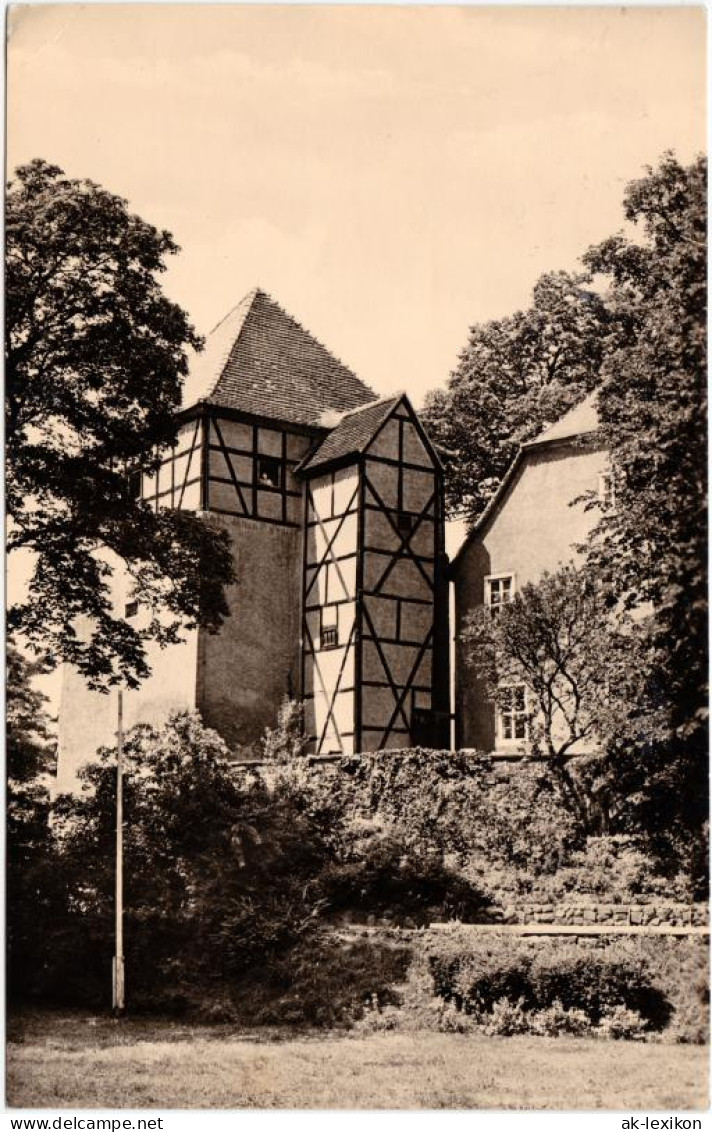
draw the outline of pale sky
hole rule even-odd
[[[206,334],[249,289],[260,284],[380,394],[406,388],[418,405],[426,389],[443,385],[474,322],[510,313],[528,302],[535,281],[544,270],[573,269],[582,250],[621,227],[623,186],[670,147],[686,162],[705,147],[705,14],[703,8],[306,7],[148,5],[18,6],[11,11],[8,59],[8,166],[43,156],[73,177],[88,177],[126,198],[141,217],[172,232],[183,250],[164,276],[166,291],[186,308],[199,332]],[[454,551],[462,536],[461,524],[450,524],[448,546]],[[46,683],[56,707],[56,676]]]
[[[425,389],[444,383],[473,322],[506,314],[526,303],[541,271],[573,267],[584,248],[620,227],[623,186],[670,147],[685,161],[705,146],[705,15],[702,8],[282,7],[190,5],[18,6],[12,17],[8,69],[8,167],[39,155],[124,196],[143,218],[172,231],[183,250],[165,276],[165,286],[204,334],[255,284],[263,287],[381,394],[406,387],[418,404]]]

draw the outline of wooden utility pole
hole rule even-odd
[[[123,1014],[125,1003],[123,933],[123,693],[119,689],[118,695],[117,760],[116,797],[116,859],[115,882],[115,952],[113,962],[113,1009],[116,1016]]]

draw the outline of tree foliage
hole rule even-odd
[[[316,824],[300,813],[286,794],[237,772],[221,737],[202,725],[198,716],[179,712],[160,731],[143,724],[129,732],[125,745],[124,805],[125,823],[125,916],[127,988],[133,1006],[185,1007],[224,990],[254,968],[263,969],[315,930],[319,899],[316,880],[327,849]],[[55,871],[65,907],[55,930],[55,968],[62,970],[62,992],[68,1000],[106,1001],[113,946],[113,913],[116,753],[105,749],[101,762],[84,770],[85,789],[80,797],[62,796],[54,806]]]
[[[659,708],[665,715],[665,730],[647,737],[646,763],[649,778],[641,786],[641,802],[647,824],[663,829],[678,821],[698,828],[707,813],[707,502],[706,203],[707,163],[702,157],[685,168],[669,153],[658,167],[628,186],[623,206],[634,235],[620,234],[589,250],[585,258],[589,270],[610,280],[607,302],[611,315],[602,367],[598,401],[602,439],[610,451],[617,505],[603,516],[593,532],[588,560],[610,594],[629,609],[650,609],[648,650],[655,670]]]
[[[174,641],[182,621],[216,628],[227,613],[223,587],[233,579],[227,534],[194,514],[166,510],[155,513],[127,490],[127,469],[137,464],[149,467],[176,438],[176,410],[187,365],[186,346],[201,346],[183,311],[163,294],[158,279],[167,257],[179,251],[172,238],[129,212],[125,201],[89,181],[69,180],[59,168],[38,160],[17,169],[6,195],[6,497],[10,520],[9,551],[30,554],[33,565],[27,595],[9,611],[7,627],[56,660],[71,661],[94,687],[125,680],[134,687],[147,673],[145,640]],[[128,569],[136,598],[153,613],[142,631],[112,613],[110,579],[117,561]],[[92,626],[88,635],[78,630],[80,623]]]
[[[209,1017],[334,1024],[358,1013],[368,995],[385,993],[395,967],[402,974],[404,956],[379,947],[350,949],[333,935],[332,916],[349,909],[373,913],[394,900],[394,911],[402,916],[432,916],[434,910],[480,907],[483,901],[470,883],[444,867],[440,858],[426,862],[397,839],[364,840],[347,832],[348,817],[335,798],[308,791],[299,775],[289,776],[289,768],[304,769],[299,758],[263,777],[233,763],[223,741],[194,714],[180,712],[157,730],[142,724],[128,733],[125,744],[124,815],[125,936],[127,993],[132,1009],[197,1010]],[[54,911],[19,982],[27,995],[63,1003],[107,1004],[113,947],[116,753],[105,749],[101,762],[85,769],[83,794],[55,800],[46,879]]]
[[[474,612],[462,635],[468,661],[490,702],[504,706],[513,686],[526,689],[527,750],[545,760],[549,775],[557,782],[573,814],[591,833],[617,816],[635,785],[623,771],[629,762],[625,753],[642,733],[650,740],[662,726],[650,682],[651,664],[647,649],[647,628],[613,607],[593,572],[568,565],[551,573],[545,572],[537,583],[526,583],[510,602],[498,607],[496,618],[484,607]],[[638,749],[636,759],[644,758]]]
[[[6,721],[6,848],[8,988],[11,996],[21,995],[26,988],[27,970],[41,966],[41,941],[46,938],[53,911],[51,895],[52,840],[49,822],[50,808],[49,784],[56,754],[51,732],[51,720],[47,712],[47,698],[33,686],[33,680],[43,666],[37,661],[30,661],[11,645],[7,654]]]
[[[452,514],[464,513],[471,523],[476,520],[497,488],[520,444],[533,438],[595,387],[600,369],[609,315],[601,298],[588,285],[585,275],[555,272],[541,276],[534,289],[532,306],[503,318],[472,326],[467,344],[445,389],[428,394],[422,417],[446,469],[447,504]]]

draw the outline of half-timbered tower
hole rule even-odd
[[[449,723],[447,606],[443,541],[442,470],[406,395],[379,400],[375,393],[261,290],[254,290],[215,328],[189,376],[179,420],[178,443],[152,475],[136,475],[134,487],[152,506],[189,509],[218,516],[231,535],[237,582],[228,596],[231,615],[217,634],[192,629],[181,645],[149,650],[153,676],[125,698],[126,722],[160,722],[176,707],[196,708],[236,751],[255,746],[285,697],[304,697],[313,751],[322,755],[422,743],[447,744]],[[76,673],[66,670],[60,716],[60,778],[69,784],[77,767],[113,738],[115,705],[86,689]],[[144,614],[118,580],[115,600],[127,618],[140,620]]]
[[[350,411],[298,469],[306,484],[304,599],[302,665],[307,717],[316,753],[351,752],[413,745],[448,745],[449,737],[447,603],[441,470],[436,456],[405,394]]]

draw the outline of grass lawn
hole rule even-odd
[[[702,1047],[523,1037],[485,1038],[431,1033],[358,1036],[327,1034],[238,1033],[234,1027],[190,1027],[174,1022],[114,1021],[82,1014],[30,1014],[9,1022],[7,1103],[13,1107],[142,1108],[425,1108],[689,1110],[708,1106],[708,1048]]]

